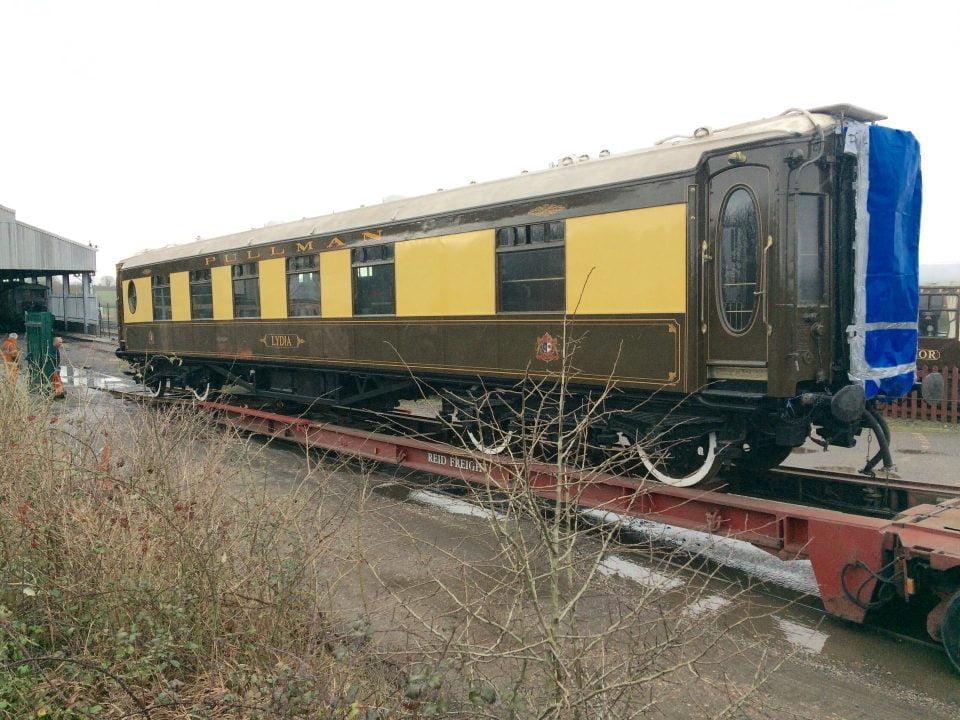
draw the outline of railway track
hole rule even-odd
[[[955,667],[960,671],[960,491],[950,486],[786,467],[763,473],[731,472],[726,478],[726,492],[667,486],[643,478],[581,470],[559,470],[556,466],[496,459],[441,442],[342,426],[313,419],[283,415],[261,408],[193,401],[195,407],[214,414],[217,422],[259,435],[475,484],[508,488],[521,473],[529,489],[549,500],[561,499],[588,508],[745,541],[783,559],[809,559],[813,567],[825,613],[855,622],[890,629],[890,623],[909,617],[911,627],[925,627],[932,639],[941,641]],[[113,395],[150,402],[159,400],[115,388]],[[163,402],[183,402],[188,398],[168,397]]]

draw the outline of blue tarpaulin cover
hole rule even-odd
[[[878,395],[898,397],[910,392],[915,380],[918,333],[919,270],[918,254],[922,189],[919,144],[911,133],[879,126],[867,126],[854,123],[847,129],[847,150],[858,155],[856,241],[855,322],[848,330],[851,348],[851,379],[861,382],[868,398]]]

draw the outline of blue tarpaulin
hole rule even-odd
[[[918,255],[922,188],[919,144],[911,133],[884,127],[852,123],[847,129],[847,150],[858,155],[856,239],[855,311],[854,324],[848,329],[851,349],[851,379],[862,383],[867,397],[878,395],[898,397],[910,392],[915,380],[918,335],[919,261]]]

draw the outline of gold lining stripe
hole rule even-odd
[[[347,359],[319,359],[310,356],[272,355],[251,354],[247,355],[234,354],[229,356],[201,351],[179,352],[157,349],[145,354],[173,356],[194,356],[220,358],[226,361],[249,360],[264,360],[275,361],[280,358],[303,360],[310,364],[323,365],[328,364],[407,368],[412,368],[424,370],[457,371],[507,376],[520,378],[526,375],[537,377],[548,377],[558,373],[549,371],[531,371],[503,370],[485,367],[430,365],[389,361],[370,361]],[[592,380],[663,385],[676,385],[680,383],[680,378],[673,380],[662,378],[643,378],[631,376],[583,374],[568,374],[571,379],[583,378]]]

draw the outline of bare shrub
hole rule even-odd
[[[430,713],[447,711],[489,717],[530,718],[631,718],[657,711],[667,716],[742,717],[769,672],[763,647],[735,629],[757,617],[745,604],[749,588],[724,579],[716,566],[645,539],[624,540],[622,518],[610,515],[599,526],[586,523],[582,511],[592,480],[602,473],[618,473],[635,462],[632,448],[596,447],[589,426],[606,418],[606,401],[616,389],[611,382],[584,402],[569,403],[567,389],[576,376],[574,344],[564,338],[563,360],[556,372],[509,390],[480,388],[471,394],[476,410],[463,412],[466,423],[449,425],[464,447],[485,446],[496,454],[472,456],[485,472],[485,484],[458,486],[486,519],[486,530],[466,529],[455,548],[384,516],[395,537],[423,548],[422,580],[413,588],[399,586],[378,552],[366,555],[366,565],[396,606],[406,608],[402,623],[419,629],[410,645],[394,649],[408,658],[421,657],[421,669],[408,683],[407,694]],[[752,670],[732,681],[725,670],[732,660]],[[624,568],[634,568],[637,583],[618,579]],[[737,614],[719,612],[718,592]],[[638,478],[634,498],[647,491],[643,480]],[[553,479],[544,483],[544,468]]]
[[[317,529],[324,477],[313,474],[295,488],[282,491],[248,481],[258,448],[243,438],[215,426],[189,408],[143,409],[52,404],[4,383],[0,393],[0,717],[100,718],[245,717],[271,718],[334,717],[378,708],[391,692],[356,659],[335,657],[334,649],[351,643],[350,632],[331,619],[324,604],[329,583],[317,574],[329,537]]]

